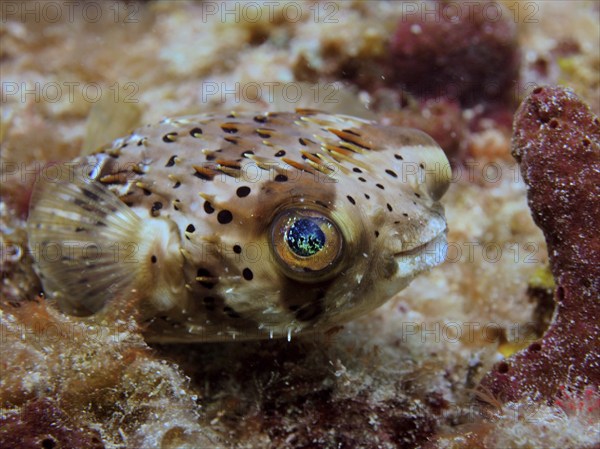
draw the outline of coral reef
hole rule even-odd
[[[502,400],[509,401],[527,397],[553,399],[559,392],[559,388],[566,385],[580,391],[587,385],[600,385],[600,237],[597,231],[600,213],[600,121],[573,92],[562,88],[538,87],[524,102],[515,116],[515,133],[513,139],[513,154],[521,165],[521,171],[528,186],[528,200],[534,219],[543,231],[548,245],[550,262],[556,285],[555,299],[557,304],[554,320],[542,339],[531,344],[528,349],[496,365],[493,371],[480,384]]]
[[[585,130],[575,123],[589,123],[591,116],[572,94],[544,88],[521,109],[518,134],[540,145],[518,145],[528,188],[510,156],[510,121],[515,103],[541,82],[570,84],[597,114],[600,110],[597,2],[505,2],[488,7],[489,14],[501,7],[502,17],[497,22],[468,21],[469,2],[275,2],[273,14],[262,4],[260,21],[246,20],[241,5],[209,14],[209,6],[223,7],[224,2],[91,2],[101,9],[101,18],[93,23],[81,13],[85,3],[74,2],[74,14],[52,22],[4,10],[0,28],[0,67],[2,71],[0,232],[2,284],[0,294],[0,447],[181,448],[287,448],[316,447],[414,448],[598,447],[598,377],[589,371],[597,358],[597,307],[586,294],[597,292],[598,272],[580,258],[597,250],[596,221],[586,230],[585,216],[598,208],[577,181],[590,178],[592,148],[597,159],[597,133],[582,154]],[[237,109],[270,110],[313,104],[329,111],[354,114],[366,103],[370,116],[389,123],[419,127],[434,135],[454,160],[454,181],[446,197],[450,244],[445,264],[416,280],[405,290],[376,311],[321,339],[192,345],[147,345],[128,311],[99,324],[66,316],[42,299],[23,231],[31,183],[47,161],[70,160],[82,151],[88,117],[94,113],[94,82],[101,88],[102,100],[134,101],[144,124],[180,114]],[[545,270],[549,259],[542,233],[532,220],[526,200],[527,188],[536,218],[548,236],[561,305],[552,323],[554,280]],[[301,87],[300,101],[274,102],[264,81]],[[440,16],[443,6],[450,17],[458,4],[464,14],[457,23]],[[551,142],[574,139],[573,153]],[[495,364],[475,394],[484,402],[473,403],[472,391]],[[258,87],[257,100],[244,94],[250,84]],[[587,377],[575,378],[565,367],[572,362],[583,362],[570,369]],[[413,4],[424,8],[411,16],[405,9]],[[426,8],[439,14],[420,19]],[[540,152],[549,145],[558,156]],[[50,98],[57,83],[61,96]],[[532,348],[506,359],[524,346]],[[553,329],[537,342],[550,323]],[[559,174],[553,182],[547,168]],[[567,344],[564,356],[556,345]],[[520,75],[521,86],[510,85]],[[342,79],[350,84],[328,84]]]
[[[528,198],[533,217],[544,233],[548,246],[552,275],[543,266],[536,270],[529,282],[528,295],[537,302],[534,314],[534,334],[541,334],[550,320],[550,313],[555,309],[554,316],[547,331],[541,339],[531,342],[521,351],[495,364],[474,391],[479,403],[477,413],[447,433],[437,432],[427,448],[462,448],[466,442],[473,448],[503,448],[562,447],[595,448],[600,440],[600,326],[598,320],[600,312],[600,239],[594,229],[600,221],[599,185],[600,179],[600,123],[586,104],[571,91],[563,88],[540,87],[534,90],[517,111],[514,124],[513,155],[520,163],[521,172],[528,187]],[[520,346],[508,344],[509,354]],[[554,292],[556,307],[551,303]]]
[[[129,320],[114,316],[106,322],[96,323],[65,316],[44,300],[20,302],[16,306],[5,304],[0,309],[0,373],[0,399],[1,415],[0,448],[73,448],[158,447],[165,449],[177,447],[220,447],[220,439],[208,428],[200,425],[195,395],[188,390],[188,382],[178,369],[156,358],[144,342],[133,318]],[[191,445],[181,444],[187,440]]]
[[[30,186],[21,184],[4,173],[2,173],[7,182],[2,187],[2,197],[0,197],[0,304],[5,305],[12,302],[13,304],[33,298],[41,291],[41,285],[33,270],[33,258],[28,250],[27,237],[25,230],[25,220],[30,191]]]
[[[47,398],[33,399],[25,404],[19,413],[12,414],[5,418],[0,417],[0,442],[5,449],[50,449],[58,447],[104,449],[99,432],[79,424],[75,425],[65,412],[59,409]]]
[[[582,3],[570,3],[573,7],[566,11],[564,2],[543,2],[527,3],[521,2],[520,9],[512,10],[522,18],[528,17],[520,28],[520,38],[527,50],[524,54],[520,71],[521,79],[520,94],[527,94],[537,85],[559,85],[569,86],[588,103],[594,113],[600,114],[600,55],[597,50],[598,30],[598,17],[600,6],[599,2],[592,2],[588,8],[578,8]]]

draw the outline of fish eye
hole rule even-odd
[[[271,243],[275,256],[284,272],[290,277],[301,280],[313,279],[322,280],[324,276],[331,273],[341,259],[343,247],[343,239],[342,234],[334,222],[321,212],[307,209],[294,209],[282,212],[273,221],[271,229]]]

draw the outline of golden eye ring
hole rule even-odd
[[[276,217],[271,226],[271,245],[277,262],[286,275],[294,279],[306,281],[308,280],[321,281],[329,275],[334,274],[335,270],[342,258],[344,243],[343,235],[336,224],[324,214],[316,210],[295,208],[283,211]]]

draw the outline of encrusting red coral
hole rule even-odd
[[[600,236],[598,229],[600,218],[600,121],[572,91],[562,88],[537,87],[522,104],[514,118],[513,155],[520,164],[523,177],[528,186],[528,199],[534,220],[543,231],[547,242],[552,272],[557,286],[555,294],[556,309],[553,321],[542,339],[533,343],[525,350],[498,364],[482,379],[481,386],[503,401],[516,401],[527,397],[550,402],[560,397],[563,386],[568,385],[573,394],[582,393],[586,387],[600,385]]]
[[[96,449],[104,449],[99,432],[88,427],[82,427],[80,423],[74,423],[63,410],[58,407],[50,400],[46,398],[31,400],[22,408],[21,412],[10,415],[6,418],[0,418],[0,440],[4,449],[41,449],[62,447]]]

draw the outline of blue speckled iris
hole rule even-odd
[[[322,249],[325,243],[326,239],[324,232],[320,229],[319,225],[313,220],[303,218],[297,220],[288,230],[286,234],[286,241],[292,251],[297,255],[303,257],[313,256]]]

